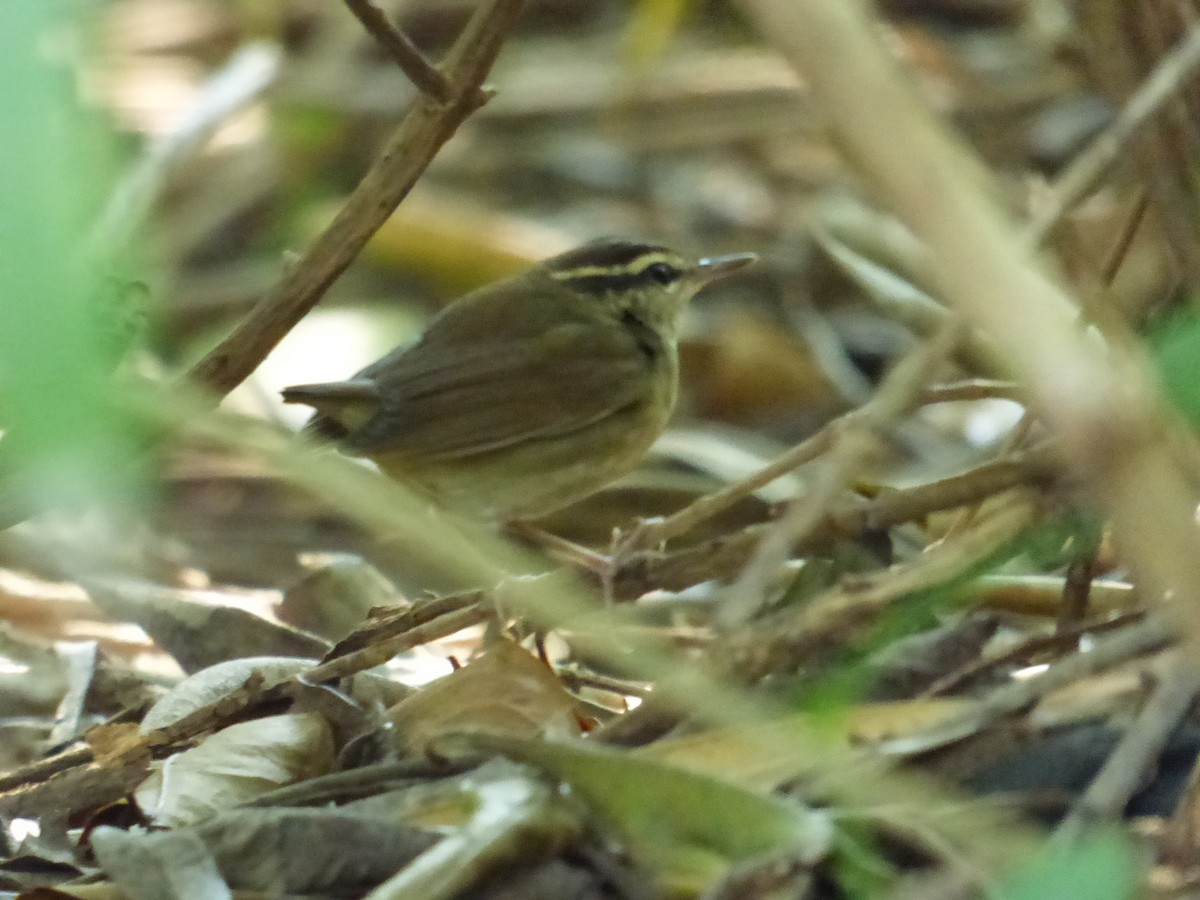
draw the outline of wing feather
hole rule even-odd
[[[347,437],[346,447],[366,455],[409,454],[427,459],[451,459],[489,452],[529,440],[570,433],[618,412],[644,397],[652,365],[632,334],[585,300],[567,298],[577,306],[564,310],[555,296],[514,298],[492,296],[475,302],[488,304],[485,311],[465,309],[471,298],[449,307],[416,345],[396,351],[358,375],[378,382],[380,399],[375,414]],[[519,316],[509,307],[514,301],[520,304]]]

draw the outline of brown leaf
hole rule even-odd
[[[405,749],[419,751],[439,736],[453,732],[474,731],[521,737],[558,737],[577,736],[581,729],[575,710],[575,702],[548,668],[511,640],[498,640],[468,665],[434,682],[420,692],[390,708],[387,715],[396,728],[397,740]]]

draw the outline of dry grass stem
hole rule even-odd
[[[841,146],[866,178],[929,247],[934,270],[947,299],[996,342],[1074,467],[1078,468],[1113,524],[1114,533],[1143,590],[1165,603],[1194,646],[1200,646],[1200,554],[1196,553],[1195,496],[1163,438],[1174,428],[1160,414],[1162,407],[1144,361],[1103,346],[1078,328],[1076,305],[1037,267],[1019,230],[1002,214],[979,162],[946,131],[916,94],[879,41],[875,25],[861,4],[818,0],[797,4],[776,0],[748,0],[743,4],[808,81]]]
[[[1035,498],[1017,498],[953,540],[937,544],[918,557],[872,575],[845,580],[836,587],[802,605],[786,607],[762,617],[723,637],[715,651],[724,665],[749,681],[825,658],[860,637],[894,601],[962,579],[1025,533],[1044,513]]]
[[[818,526],[839,494],[846,490],[848,480],[878,447],[878,441],[885,430],[915,405],[925,384],[952,354],[964,331],[961,321],[955,320],[946,324],[930,339],[919,346],[894,366],[871,399],[856,411],[841,420],[819,474],[808,486],[804,494],[791,502],[778,522],[769,528],[741,573],[728,590],[719,618],[724,626],[734,626],[752,618],[767,601],[768,587],[790,554],[793,546],[806,537]]]
[[[1161,59],[1155,68],[1123,106],[1115,120],[1080,153],[1056,180],[1047,194],[1042,197],[1025,232],[1028,240],[1035,245],[1043,243],[1060,223],[1067,212],[1087,196],[1122,156],[1151,120],[1162,112],[1169,101],[1176,97],[1200,65],[1200,27],[1192,26],[1179,44]]]
[[[1162,676],[1135,718],[1128,726],[1122,739],[1068,816],[1059,826],[1058,835],[1068,839],[1078,838],[1087,827],[1117,819],[1137,790],[1149,777],[1169,739],[1192,708],[1200,691],[1200,667],[1174,653],[1165,667],[1159,669]]]

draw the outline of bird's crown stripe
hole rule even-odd
[[[551,274],[555,279],[569,281],[582,279],[603,278],[620,279],[635,278],[643,273],[647,267],[655,263],[664,262],[679,268],[683,261],[676,255],[668,252],[654,251],[644,253],[625,263],[604,265],[591,264],[581,265],[572,268],[551,270]]]

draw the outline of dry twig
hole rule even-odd
[[[333,650],[330,659],[286,681],[268,681],[256,672],[246,683],[165,726],[145,731],[99,759],[90,747],[75,749],[6,775],[0,785],[0,811],[19,816],[63,791],[97,805],[117,799],[145,776],[142,770],[151,755],[221,728],[270,702],[285,699],[294,683],[313,684],[337,680],[378,665],[396,654],[483,621],[491,613],[480,605],[478,591],[426,601],[363,630],[363,641],[349,639],[350,651],[337,656]]]
[[[1093,190],[1104,175],[1121,157],[1149,122],[1162,111],[1168,102],[1175,97],[1200,66],[1200,27],[1193,27],[1176,47],[1161,59],[1158,65],[1125,104],[1116,119],[1079,154],[1059,177],[1036,210],[1026,230],[1026,235],[1031,244],[1040,244],[1046,240],[1067,213]]]
[[[1027,709],[1042,697],[1096,673],[1165,647],[1172,641],[1171,628],[1160,619],[1149,618],[1123,628],[1110,635],[1098,639],[1088,653],[1075,653],[1053,663],[1042,672],[1026,680],[1009,682],[991,691],[960,714],[939,722],[932,733],[925,737],[914,734],[907,734],[903,741],[929,749],[943,742],[938,736],[953,739],[981,731],[994,722]]]
[[[872,529],[882,529],[922,519],[929,514],[974,503],[1021,486],[1038,486],[1049,479],[1056,466],[1047,448],[1039,448],[935,481],[883,493],[865,502],[848,504],[832,509],[823,523],[793,548],[797,550],[821,547],[834,537],[848,538]],[[612,596],[619,600],[633,599],[653,589],[681,590],[703,581],[732,577],[743,567],[771,524],[762,522],[697,545],[664,554],[638,553],[623,561],[611,577]]]
[[[307,683],[320,683],[335,680],[378,666],[400,653],[488,620],[492,612],[480,602],[481,593],[473,591],[427,601],[377,623],[371,621],[332,651],[328,658],[316,667],[303,673],[299,678]],[[356,647],[346,653],[345,646]]]
[[[824,517],[837,495],[843,491],[854,470],[877,448],[879,437],[886,428],[913,406],[934,370],[945,362],[964,333],[961,321],[954,319],[943,326],[935,336],[921,345],[892,369],[872,398],[851,415],[844,418],[827,455],[821,476],[813,482],[803,496],[791,502],[779,521],[769,529],[740,575],[728,591],[728,601],[721,610],[720,619],[727,627],[752,619],[766,602],[768,587],[796,543],[812,533]]]
[[[1134,612],[1121,615],[1114,619],[1109,618],[1079,624],[1067,630],[1062,630],[1049,635],[1037,634],[1024,640],[999,655],[978,658],[968,664],[948,673],[931,684],[920,693],[919,698],[929,698],[952,694],[989,672],[1007,666],[1026,664],[1031,660],[1053,651],[1069,652],[1077,650],[1080,637],[1085,635],[1114,631],[1144,619],[1144,612]]]
[[[1186,715],[1200,693],[1200,669],[1193,662],[1176,655],[1171,658],[1159,682],[1133,722],[1127,728],[1120,742],[1059,829],[1058,836],[1069,840],[1079,837],[1088,826],[1116,819],[1145,780],[1172,734]]]
[[[775,480],[833,450],[850,435],[863,428],[874,429],[879,422],[896,417],[896,412],[883,413],[895,404],[889,390],[882,386],[871,401],[827,423],[817,433],[788,450],[757,471],[716,491],[698,498],[679,511],[665,518],[644,520],[626,535],[618,537],[612,552],[610,564],[617,576],[642,551],[684,534],[752,495]],[[927,400],[920,394],[915,398],[917,402],[941,402],[945,400],[962,399],[980,390],[989,391],[999,382],[988,382],[984,385],[959,386],[946,394],[932,393]],[[956,330],[956,326],[946,320],[941,325],[943,333]],[[893,372],[908,374],[908,368],[901,364]],[[907,407],[915,401],[911,397],[902,405]],[[915,354],[923,357],[924,347]],[[939,363],[944,355],[937,356]]]
[[[1024,497],[1009,504],[953,541],[939,544],[913,560],[854,580],[844,579],[840,585],[803,605],[783,608],[721,638],[715,651],[723,666],[750,681],[767,675],[790,670],[814,660],[822,660],[860,637],[894,601],[962,578],[996,555],[999,550],[1022,535],[1043,512],[1034,498]]]
[[[431,64],[409,38],[390,21],[386,14],[368,0],[344,0],[347,6],[365,28],[388,53],[391,58],[421,91],[440,102],[448,102],[452,96],[452,85],[438,68]]]

